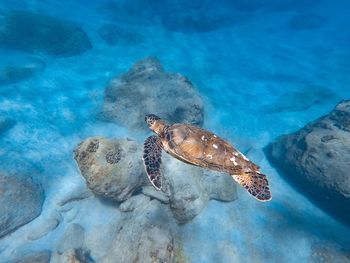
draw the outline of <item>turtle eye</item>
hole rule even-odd
[[[152,116],[148,115],[145,116],[145,121],[148,125],[152,125],[153,123],[153,121]]]
[[[157,116],[153,114],[149,114],[145,116],[145,122],[149,125],[153,125],[154,121],[161,119]]]

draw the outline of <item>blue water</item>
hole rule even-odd
[[[52,213],[55,200],[61,195],[83,185],[71,152],[81,140],[91,136],[121,137],[128,136],[142,140],[144,136],[99,118],[105,87],[111,79],[125,72],[136,62],[151,55],[158,58],[167,71],[180,73],[186,76],[195,84],[205,101],[205,127],[229,140],[261,166],[263,171],[269,176],[274,196],[273,202],[260,204],[241,191],[237,202],[223,203],[212,201],[204,211],[182,229],[185,253],[190,262],[249,262],[308,262],[313,248],[318,247],[341,253],[350,251],[350,230],[321,210],[286,182],[267,160],[263,152],[263,147],[280,135],[292,132],[331,110],[340,99],[350,99],[350,2],[325,0],[291,1],[268,0],[228,1],[120,1],[105,0],[101,1],[15,1],[5,0],[0,2],[0,18],[11,10],[26,10],[72,21],[84,28],[91,41],[92,48],[77,56],[59,57],[43,53],[0,48],[0,67],[22,65],[38,59],[45,64],[45,68],[27,79],[0,86],[0,115],[16,120],[16,125],[0,138],[0,169],[35,175],[45,188],[46,196],[42,218]],[[52,249],[56,233],[36,242],[27,242],[23,236],[31,227],[27,226],[0,241],[0,257],[5,258],[19,251],[42,248]],[[141,40],[137,42],[126,39],[111,47],[97,34],[100,26],[113,23],[138,33]],[[101,220],[102,215],[83,219],[83,208],[77,220],[88,229],[96,225],[95,220]],[[200,20],[182,19],[186,17],[201,16]],[[64,231],[64,224],[56,231]]]

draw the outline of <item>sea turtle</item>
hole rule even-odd
[[[267,201],[271,200],[271,194],[266,176],[260,172],[260,168],[227,142],[216,135],[210,132],[189,124],[177,124],[169,125],[153,113],[145,116],[145,120],[151,130],[157,134],[149,137],[145,140],[144,145],[143,159],[146,171],[149,179],[152,184],[157,190],[161,190],[162,184],[160,168],[162,149],[172,156],[186,163],[202,167],[221,172],[227,173],[259,201]]]

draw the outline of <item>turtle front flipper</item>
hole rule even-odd
[[[271,200],[271,194],[266,176],[257,171],[253,172],[252,170],[252,172],[248,172],[236,175],[232,175],[232,177],[252,195],[258,200],[261,201],[267,201]]]
[[[144,145],[143,160],[148,177],[153,186],[157,189],[155,190],[161,190],[162,183],[161,176],[160,167],[161,163],[162,145],[162,144],[158,136],[150,136],[145,140]]]

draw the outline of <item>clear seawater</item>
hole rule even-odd
[[[45,1],[25,0],[1,0],[0,13],[16,10],[31,11],[73,21],[85,29],[94,47],[79,56],[59,58],[43,54],[30,54],[14,50],[0,49],[0,66],[12,65],[34,56],[45,62],[46,69],[27,80],[0,86],[0,114],[15,119],[18,123],[0,139],[0,169],[36,175],[45,188],[46,198],[42,215],[37,220],[38,224],[54,211],[56,203],[60,196],[85,186],[74,161],[72,151],[81,140],[91,136],[99,135],[111,138],[130,136],[142,140],[141,136],[112,123],[101,121],[98,116],[102,105],[105,87],[111,79],[125,72],[136,62],[148,56],[157,56],[167,71],[184,74],[196,85],[205,102],[205,128],[213,131],[232,142],[258,164],[269,177],[274,197],[272,202],[260,204],[239,189],[239,200],[231,203],[211,201],[206,209],[182,229],[183,243],[186,256],[190,262],[230,262],[234,257],[236,262],[308,262],[313,247],[318,246],[335,251],[350,252],[350,230],[316,206],[289,184],[267,160],[262,149],[280,135],[296,131],[309,122],[327,113],[341,100],[350,98],[350,1],[336,0],[205,1],[161,1],[153,0],[121,1],[105,0],[97,1],[49,0]],[[35,221],[0,241],[0,262],[21,250],[49,249],[66,225],[62,224],[50,235],[35,242],[27,242],[24,237]],[[144,37],[142,43],[124,42],[114,46],[107,45],[98,34],[98,29],[108,22],[136,30]],[[177,25],[176,30],[170,30],[161,23],[163,16],[190,16],[195,12],[209,16],[224,13],[228,21],[218,26],[206,21],[196,26],[197,30],[189,30],[193,25]],[[81,207],[75,219],[88,230],[100,225],[115,212],[93,203]],[[297,16],[313,17],[314,21],[307,20],[293,27],[290,21]],[[90,209],[95,209],[96,215],[83,216]]]

